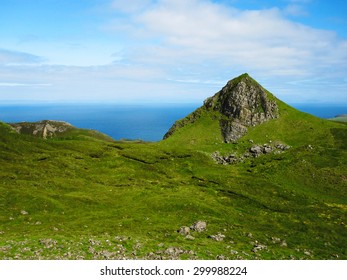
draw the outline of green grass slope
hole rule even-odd
[[[0,259],[291,259],[347,259],[346,245],[347,241],[347,128],[345,124],[323,120],[298,111],[280,102],[280,117],[249,129],[248,133],[235,144],[223,143],[215,113],[202,111],[199,118],[194,124],[189,122],[170,137],[157,143],[129,142],[112,141],[95,136],[91,131],[75,130],[60,138],[44,139],[15,133],[8,125],[0,123]],[[255,158],[250,157],[237,164],[223,165],[217,164],[210,156],[214,153],[243,155],[254,144],[271,143],[290,144],[290,149],[282,153],[272,153]],[[199,220],[207,222],[206,230],[201,232],[191,230],[189,238],[177,232],[181,226],[189,226]],[[221,240],[214,236],[224,236]]]

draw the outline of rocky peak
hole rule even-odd
[[[247,74],[244,74],[232,80],[231,80],[218,92],[212,97],[205,100],[204,107],[209,110],[218,110],[223,116],[220,120],[221,131],[224,138],[225,142],[234,142],[245,134],[247,133],[247,127],[254,126],[278,117],[278,107],[275,98],[267,91]]]

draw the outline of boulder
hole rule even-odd
[[[207,225],[205,221],[198,221],[196,222],[189,228],[195,231],[200,232],[205,231],[207,227]]]
[[[179,232],[178,230],[179,234],[184,235],[189,235],[190,231],[190,228],[186,226],[182,226],[179,230]]]

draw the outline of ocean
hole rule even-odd
[[[115,140],[126,139],[134,140],[139,139],[146,141],[158,141],[162,139],[164,135],[176,120],[183,118],[202,104],[183,104],[127,105],[103,104],[41,104],[27,105],[0,105],[0,121],[7,122],[14,122],[48,120],[59,120],[66,121],[77,127],[82,128],[97,130],[110,136]],[[339,114],[347,114],[347,107],[336,105],[320,105],[298,104],[292,106],[300,110],[322,118],[331,118]]]

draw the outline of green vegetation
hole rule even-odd
[[[155,143],[113,141],[95,132],[73,129],[58,137],[45,139],[15,133],[8,125],[0,122],[0,259],[115,259],[128,258],[233,259],[347,259],[346,245],[347,241],[347,128],[345,124],[319,119],[296,110],[278,100],[280,117],[251,128],[247,134],[236,143],[224,144],[215,112],[201,110],[198,118],[193,122],[186,119],[183,126],[165,140]],[[242,155],[255,144],[274,143],[279,142],[292,147],[287,151],[246,158],[243,162],[227,165],[218,164],[210,157],[213,152]],[[189,226],[199,220],[207,222],[206,231],[190,231],[191,239],[177,232],[181,226]],[[225,236],[223,240],[217,241],[210,237],[219,233]]]

